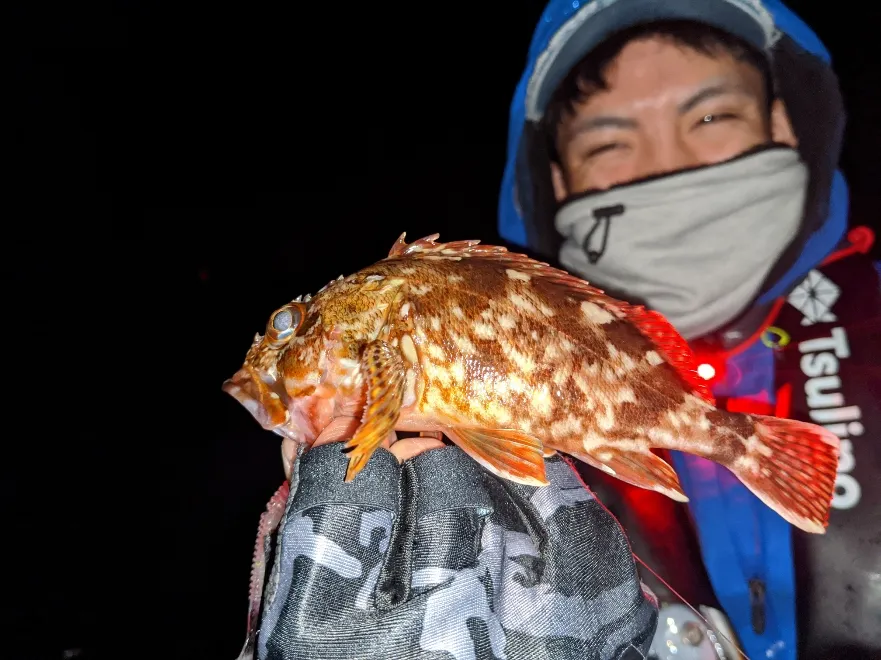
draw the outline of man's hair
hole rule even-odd
[[[595,92],[608,89],[606,74],[609,66],[627,44],[634,40],[652,37],[660,37],[678,46],[687,48],[709,57],[728,55],[755,68],[761,75],[764,83],[766,108],[769,116],[774,96],[773,79],[769,63],[764,54],[740,38],[709,25],[686,20],[665,20],[635,26],[615,33],[590,52],[575,65],[552,95],[542,121],[551,159],[556,162],[560,161],[557,149],[557,131],[564,114],[574,113],[576,104],[585,102]]]

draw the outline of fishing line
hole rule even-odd
[[[746,660],[751,660],[747,655],[737,644],[721,631],[706,618],[653,569],[647,564],[630,548],[632,556],[656,578],[705,623],[709,631],[722,637]],[[558,456],[572,469],[573,473],[585,489],[593,495],[594,499],[615,521],[626,537],[627,533],[623,526],[607,507],[596,495],[586,482],[577,469],[573,457],[557,451]]]
[[[633,557],[644,567],[705,623],[710,631],[721,636],[746,660],[750,660],[749,656],[732,640],[729,637],[719,630],[694,607],[688,602],[664,579],[638,556],[633,552]]]

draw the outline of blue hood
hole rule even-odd
[[[775,48],[775,68],[781,95],[786,103],[800,144],[801,155],[810,167],[812,192],[808,195],[808,206],[813,205],[815,218],[805,226],[794,250],[772,273],[772,277],[755,301],[757,305],[763,305],[788,292],[800,282],[806,274],[836,248],[847,230],[848,192],[844,177],[837,167],[844,127],[844,110],[828,51],[813,31],[780,1],[765,0],[765,5],[774,17],[776,26],[790,46],[790,52],[778,54]],[[520,247],[534,250],[551,259],[558,258],[535,238],[537,225],[552,223],[554,201],[549,194],[534,190],[542,185],[537,181],[536,170],[548,167],[536,162],[528,135],[537,133],[537,127],[526,123],[526,90],[537,61],[555,34],[587,3],[576,0],[551,0],[545,9],[535,30],[529,50],[527,65],[517,86],[510,108],[507,159],[500,193],[498,233],[506,240]],[[825,107],[817,112],[818,99],[824,99]],[[538,172],[539,179],[547,174]]]

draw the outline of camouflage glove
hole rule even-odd
[[[657,622],[656,603],[643,592],[626,538],[617,522],[593,497],[566,462],[558,457],[547,459],[548,486],[537,488],[514,484],[491,475],[454,446],[428,451],[402,463],[381,447],[351,484],[343,481],[348,459],[335,443],[311,449],[294,463],[290,495],[279,532],[276,559],[269,578],[257,652],[260,660],[386,659],[464,660],[639,659],[647,654]]]

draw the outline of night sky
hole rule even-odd
[[[235,658],[244,637],[250,560],[259,514],[283,478],[277,436],[261,430],[247,412],[219,387],[240,365],[252,338],[279,305],[383,258],[399,234],[496,242],[496,203],[506,146],[508,106],[542,2],[520,2],[405,4],[400,12],[358,3],[323,4],[323,10],[216,4],[126,2],[21,10],[12,88],[4,103],[13,110],[3,250],[8,403],[1,498],[15,513],[4,535],[12,587],[6,590],[2,620],[12,626],[0,655],[16,659],[61,658],[64,649],[82,649],[78,658]],[[843,165],[851,186],[853,222],[881,228],[881,100],[877,3],[864,3],[840,30],[826,3],[790,2],[825,40],[835,59],[850,116]],[[836,11],[862,3],[838,2]]]

